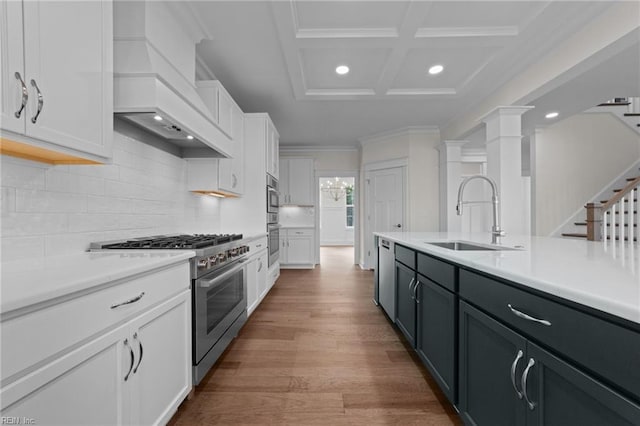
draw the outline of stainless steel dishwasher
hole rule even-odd
[[[394,243],[383,238],[379,238],[378,246],[379,266],[379,274],[378,278],[379,282],[379,303],[383,308],[391,320],[395,323],[395,264]]]

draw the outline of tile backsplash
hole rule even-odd
[[[186,160],[115,132],[113,162],[106,165],[66,165],[56,166],[0,155],[1,260],[6,261],[31,257],[51,256],[86,251],[90,242],[171,233],[212,233],[220,231],[220,199],[195,195],[186,189]]]

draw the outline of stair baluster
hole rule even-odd
[[[622,244],[626,241],[633,242],[638,240],[640,232],[636,231],[638,224],[638,220],[640,208],[639,192],[640,182],[640,177],[630,180],[629,184],[622,189],[617,191],[616,195],[602,204],[596,203],[588,203],[585,207],[587,210],[587,239],[591,241],[607,240],[618,241]]]

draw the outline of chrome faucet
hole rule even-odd
[[[465,178],[459,187],[456,207],[457,215],[461,216],[463,212],[463,192],[465,187],[468,182],[474,179],[482,179],[486,181],[491,185],[492,191],[492,195],[491,202],[493,206],[493,224],[491,232],[492,236],[492,244],[499,244],[499,238],[505,235],[505,231],[500,228],[498,205],[499,204],[497,192],[497,187],[495,181],[488,177],[481,175],[474,175]]]

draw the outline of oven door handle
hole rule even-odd
[[[198,280],[198,286],[202,288],[209,288],[213,286],[217,282],[225,278],[238,272],[241,267],[246,261],[246,258],[238,261],[235,267],[230,270],[223,273],[211,279],[206,281],[202,281]]]

